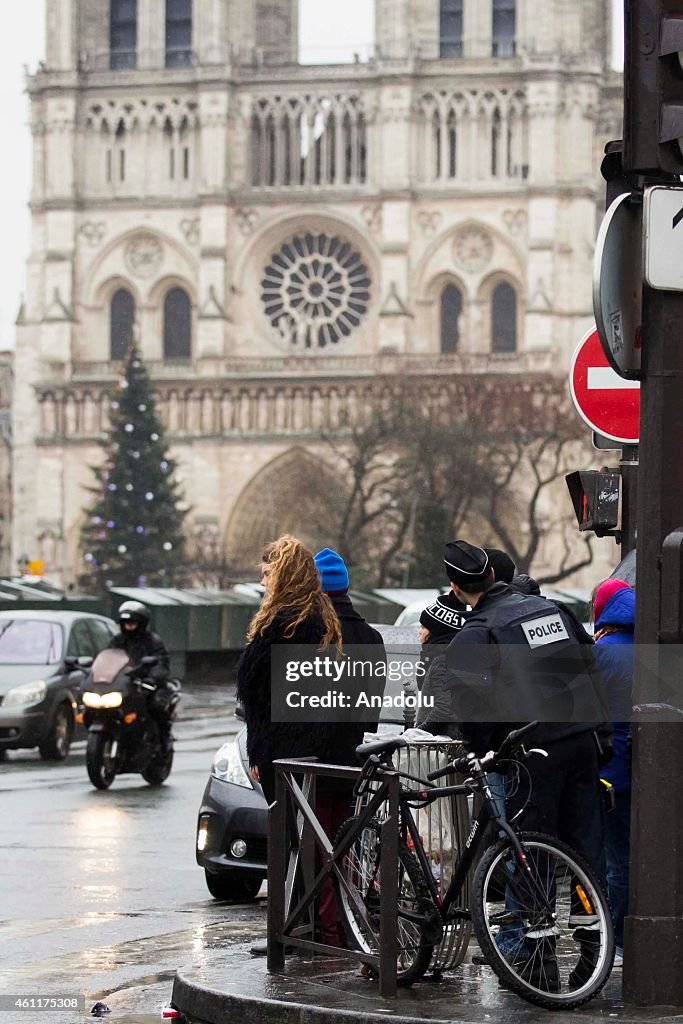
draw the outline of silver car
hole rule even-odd
[[[46,760],[61,761],[67,757],[75,730],[77,703],[87,671],[97,653],[108,645],[117,628],[112,619],[85,612],[42,610],[0,611],[0,760],[9,749],[38,747],[41,757]]]

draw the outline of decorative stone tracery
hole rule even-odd
[[[368,269],[361,256],[350,244],[339,237],[320,233],[307,232],[290,238],[274,253],[265,269],[261,287],[262,308],[271,325],[283,339],[300,349],[314,349],[336,344],[352,334],[367,314],[370,298],[371,283]]]

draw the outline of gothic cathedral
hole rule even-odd
[[[620,136],[621,79],[611,68],[611,0],[375,0],[375,45],[370,60],[331,66],[298,64],[298,0],[47,0],[47,54],[29,81],[34,149],[32,236],[26,299],[18,322],[14,411],[13,552],[45,560],[47,575],[68,585],[82,570],[79,533],[121,357],[131,339],[137,340],[151,374],[188,502],[191,543],[205,555],[255,569],[263,542],[290,528],[316,544],[317,494],[337,484],[322,439],[363,413],[398,374],[423,377],[427,391],[448,378],[498,374],[527,387],[535,375],[564,373],[573,348],[591,321],[591,258],[604,194],[598,168],[605,141]],[[309,526],[298,522],[302,502]]]

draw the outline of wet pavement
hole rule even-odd
[[[428,978],[408,989],[400,989],[397,999],[381,999],[376,980],[361,976],[359,967],[347,960],[288,958],[284,974],[268,974],[265,961],[252,959],[246,946],[217,949],[210,961],[200,968],[182,967],[174,984],[174,1003],[185,1012],[191,1024],[301,1024],[367,1024],[389,1018],[399,1024],[426,1020],[429,1024],[505,1022],[509,1024],[578,1024],[606,1024],[613,1020],[634,1024],[653,1021],[681,1024],[681,1011],[625,1007],[621,998],[621,976],[615,971],[602,992],[585,1006],[573,1012],[547,1012],[500,988],[490,968],[472,965],[469,960],[437,981]],[[479,949],[473,941],[469,952]]]
[[[208,968],[216,947],[224,948],[265,935],[265,898],[248,905],[221,905],[211,898],[194,857],[196,814],[217,746],[237,731],[232,687],[198,687],[184,693],[181,716],[174,729],[177,738],[174,768],[166,785],[152,789],[137,775],[123,775],[106,792],[95,791],[87,779],[84,742],[76,742],[65,764],[45,764],[35,750],[11,752],[0,768],[0,994],[86,995],[86,1012],[0,1011],[0,1021],[21,1024],[81,1024],[94,1019],[88,1011],[101,998],[113,1012],[104,1019],[122,1024],[150,1024],[159,1020],[160,1008],[169,1002],[175,970],[182,964]]]

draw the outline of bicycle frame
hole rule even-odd
[[[471,920],[470,908],[454,907],[457,898],[464,887],[467,876],[482,843],[487,825],[492,824],[509,838],[515,853],[523,856],[523,849],[517,834],[509,823],[498,814],[496,804],[482,769],[475,764],[473,782],[418,791],[402,789],[399,796],[399,817],[401,825],[405,826],[412,840],[413,848],[424,878],[443,923],[459,919]],[[472,824],[462,855],[458,859],[454,874],[446,892],[443,897],[439,892],[410,807],[416,801],[423,806],[449,796],[467,795],[479,792],[484,798],[484,802]],[[421,779],[399,773],[401,777],[424,783]],[[405,917],[418,919],[419,915],[414,915],[409,912],[400,911]],[[514,886],[512,878],[509,882]]]

